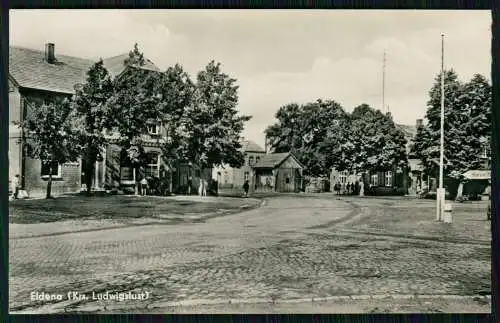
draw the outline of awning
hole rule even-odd
[[[484,180],[491,179],[491,171],[489,170],[469,170],[463,174],[464,177],[469,180]]]

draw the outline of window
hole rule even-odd
[[[148,161],[145,167],[145,176],[148,177],[159,177],[160,160],[159,155],[157,152],[152,152],[148,154]]]
[[[227,184],[228,184],[228,173],[226,170],[224,173],[224,183]]]
[[[290,182],[290,178],[288,177],[287,176],[285,180],[286,184],[289,184]]]
[[[371,178],[370,184],[374,186],[377,186],[378,184],[378,174],[373,174],[372,173]]]
[[[258,155],[256,158],[256,162],[257,164],[260,160],[260,158]]]
[[[135,176],[131,161],[130,160],[125,150],[121,150],[123,151],[117,151],[113,154],[115,154],[114,159],[118,161],[119,161],[120,167],[120,181],[123,182],[135,182]]]
[[[149,125],[148,126],[148,133],[150,134],[157,135],[159,132],[159,124],[151,124]]]
[[[346,171],[342,171],[344,172],[341,172],[339,178],[340,178],[340,182],[342,183],[346,183],[347,181],[347,175],[348,175]]]
[[[249,157],[249,163],[248,161],[249,165],[249,166],[253,166],[254,164],[254,157],[252,156]]]
[[[385,185],[389,187],[392,186],[392,182],[393,176],[392,171],[387,171],[385,174]]]
[[[48,178],[51,172],[53,177],[61,177],[61,165],[57,164],[59,163],[55,161],[52,162],[48,161],[42,161],[41,164],[41,176],[45,178],[45,177]]]
[[[245,181],[249,180],[249,172],[245,172],[244,175],[244,179]]]

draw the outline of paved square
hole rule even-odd
[[[197,306],[234,303],[248,304],[263,302],[281,304],[295,300],[298,304],[315,299],[337,301],[343,297],[360,302],[369,297],[382,300],[390,296],[407,303],[416,295],[437,297],[445,295],[470,296],[469,306],[460,306],[464,310],[490,312],[489,300],[473,298],[478,295],[489,295],[490,291],[490,222],[485,220],[486,202],[454,204],[453,224],[437,223],[434,219],[435,201],[400,198],[381,198],[337,197],[326,194],[286,194],[268,198],[264,206],[252,210],[190,223],[165,223],[31,237],[23,237],[17,232],[11,232],[10,251],[9,303],[11,312],[62,312],[66,311],[99,312],[133,311],[146,312],[181,306]],[[151,293],[146,300],[123,300],[67,299],[66,294],[72,290],[85,295],[120,292]],[[30,298],[32,292],[66,295],[63,300],[35,301]],[[432,307],[421,300],[416,311],[439,311],[447,306],[431,301]],[[373,311],[364,301],[366,306],[358,306],[359,311]],[[385,304],[398,304],[398,300],[381,302]]]

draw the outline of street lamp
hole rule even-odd
[[[441,36],[442,49],[441,54],[441,105],[440,128],[440,150],[439,173],[439,187],[436,193],[437,206],[436,213],[436,220],[440,222],[443,218],[444,207],[445,201],[445,190],[443,187],[443,175],[444,153],[444,80],[445,76],[444,67],[444,33]]]

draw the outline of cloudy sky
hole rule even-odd
[[[163,69],[179,62],[193,78],[212,59],[222,63],[224,72],[237,79],[240,86],[240,112],[254,116],[247,125],[244,135],[262,145],[264,141],[263,129],[274,121],[274,115],[279,107],[291,102],[303,103],[320,98],[337,100],[347,111],[364,102],[381,109],[382,104],[382,81],[383,51],[387,51],[385,101],[398,124],[415,124],[415,119],[424,117],[429,90],[435,76],[440,70],[441,34],[445,34],[445,68],[454,68],[464,81],[477,72],[490,79],[491,15],[489,11],[449,11],[309,10],[305,11],[293,10],[96,10],[14,10],[10,16],[10,43],[14,45],[43,50],[45,42],[54,42],[58,53],[96,59],[128,52],[136,41],[145,55]]]

